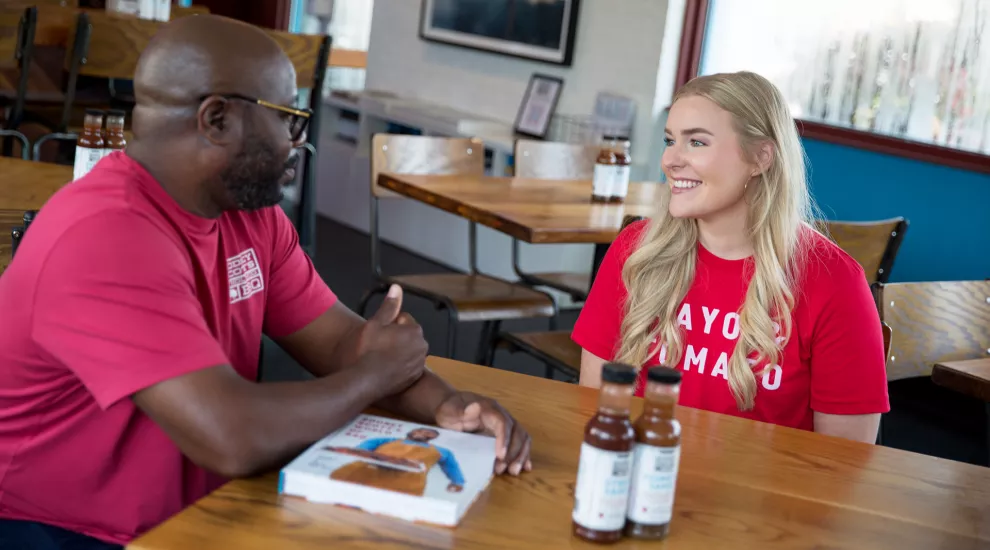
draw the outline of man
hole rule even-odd
[[[168,23],[142,54],[135,76],[134,136],[126,151],[107,156],[86,176],[68,185],[43,206],[0,285],[0,519],[0,548],[100,548],[128,542],[230,479],[274,469],[373,404],[420,422],[495,435],[499,459],[495,470],[516,475],[529,467],[529,436],[496,402],[476,395],[456,391],[424,367],[427,346],[417,324],[401,310],[402,290],[394,286],[378,312],[367,323],[336,300],[299,247],[291,224],[278,206],[282,186],[293,178],[294,148],[305,141],[305,113],[290,108],[296,97],[294,69],[277,44],[257,28],[223,18],[199,15]],[[263,330],[318,378],[312,381],[255,384]]]
[[[354,448],[338,447],[326,447],[331,451],[371,460],[358,460],[347,464],[330,473],[331,479],[356,483],[422,497],[426,488],[428,474],[433,466],[438,465],[449,480],[446,490],[453,493],[462,491],[465,481],[456,457],[448,449],[431,444],[441,433],[432,429],[419,428],[411,431],[403,438],[376,438],[363,441]]]

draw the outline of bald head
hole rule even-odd
[[[194,106],[196,101],[206,95],[220,93],[237,93],[279,102],[291,99],[295,92],[295,73],[290,60],[275,41],[260,28],[228,18],[212,15],[198,15],[179,18],[163,26],[141,55],[137,67],[134,82],[137,105],[144,107],[183,107]]]
[[[291,108],[296,100],[296,77],[293,65],[279,45],[265,31],[243,22],[211,15],[181,17],[163,26],[140,56],[134,79],[136,102],[132,117],[133,138],[126,152],[145,167],[187,210],[212,217],[225,210],[262,208],[279,203],[283,186],[292,181],[297,156],[293,150],[302,141],[298,111]]]

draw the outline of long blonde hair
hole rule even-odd
[[[672,101],[688,96],[704,97],[730,113],[744,153],[754,158],[759,145],[768,142],[773,146],[772,164],[759,176],[761,181],[747,192],[749,234],[754,250],[753,260],[755,269],[739,314],[739,337],[727,369],[729,386],[740,410],[753,409],[757,389],[756,373],[748,358],[755,352],[757,362],[779,363],[781,350],[791,332],[791,318],[799,279],[802,224],[812,219],[813,208],[807,187],[804,152],[792,117],[780,91],[765,78],[751,72],[706,75],[692,80],[677,91]],[[666,345],[665,365],[677,366],[684,350],[683,336],[677,321],[678,312],[695,276],[699,232],[696,219],[673,218],[668,211],[670,193],[663,193],[657,214],[648,225],[637,248],[624,264],[622,276],[628,292],[617,360],[641,366],[656,349],[653,341]],[[779,323],[780,337],[776,334],[775,322]]]

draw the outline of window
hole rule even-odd
[[[350,50],[366,52],[369,44],[373,9],[374,4],[373,0],[293,0],[292,32],[308,34],[329,34],[332,38],[333,50]],[[365,68],[331,67],[327,72],[325,92],[332,90],[363,90],[365,78]]]
[[[684,76],[750,69],[768,78],[782,90],[795,117],[804,121],[804,135],[988,172],[990,164],[984,155],[990,154],[990,40],[981,37],[990,15],[990,2],[983,0],[744,0],[696,0],[694,22],[687,16],[682,58],[696,66]]]

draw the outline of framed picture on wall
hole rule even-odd
[[[539,74],[533,74],[530,80],[520,106],[513,129],[518,134],[541,139],[545,138],[563,86],[563,80],[557,77]]]
[[[427,40],[567,66],[571,64],[580,0],[422,0],[420,37]]]

